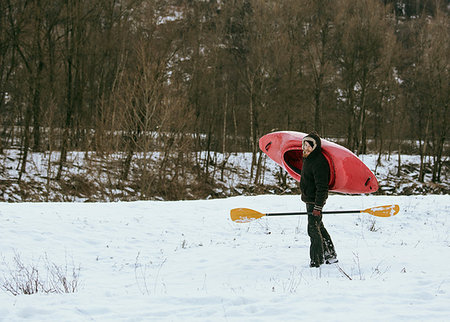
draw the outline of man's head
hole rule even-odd
[[[320,149],[321,147],[321,142],[320,138],[317,134],[313,133],[310,133],[302,139],[302,143],[303,157],[307,157],[316,149]]]

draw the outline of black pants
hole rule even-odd
[[[315,216],[311,214],[314,208],[314,204],[306,204],[308,215],[308,234],[311,240],[310,251],[311,263],[322,264],[325,259],[332,257],[336,257],[336,253],[331,238],[323,224],[322,220],[322,216]]]

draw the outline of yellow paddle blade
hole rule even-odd
[[[264,214],[259,212],[251,209],[245,208],[235,208],[230,211],[230,216],[232,220],[241,223],[245,223],[262,217],[266,215]]]
[[[362,212],[368,213],[374,216],[381,217],[390,217],[395,215],[399,212],[400,208],[399,205],[387,205],[385,206],[379,206],[366,209],[361,211]]]

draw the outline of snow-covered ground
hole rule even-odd
[[[306,216],[266,217],[250,223],[234,223],[229,218],[230,208],[247,207],[264,212],[297,211],[304,208],[298,196],[263,195],[259,196],[209,200],[168,202],[156,201],[121,203],[0,203],[0,286],[5,286],[15,278],[21,279],[17,261],[27,269],[36,268],[39,272],[38,280],[45,284],[57,267],[71,281],[79,282],[74,293],[21,295],[14,296],[3,288],[0,292],[0,321],[7,321],[335,321],[446,321],[450,315],[450,195],[404,196],[352,196],[330,195],[325,209],[363,209],[379,205],[399,203],[401,212],[393,218],[379,218],[364,214],[352,215],[324,215],[324,221],[334,241],[341,267],[348,277],[334,265],[325,265],[320,268],[309,268],[309,239],[306,233]]]

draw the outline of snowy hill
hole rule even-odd
[[[325,209],[364,209],[372,206],[397,203],[401,209],[396,217],[382,218],[365,215],[326,215],[324,221],[336,246],[340,266],[347,276],[334,265],[325,265],[318,269],[308,267],[309,259],[305,216],[269,217],[244,224],[233,223],[229,218],[229,210],[238,207],[246,207],[265,212],[296,211],[304,208],[297,196],[263,195],[212,200],[168,202],[158,201],[119,203],[0,203],[0,321],[312,321],[318,320],[351,321],[445,321],[450,315],[450,282],[448,253],[450,245],[450,195],[404,196],[330,196]],[[14,296],[4,287],[26,279],[26,272],[33,268],[40,273],[34,278],[50,291],[57,283],[51,277],[65,276],[67,284],[74,286],[74,292]]]

